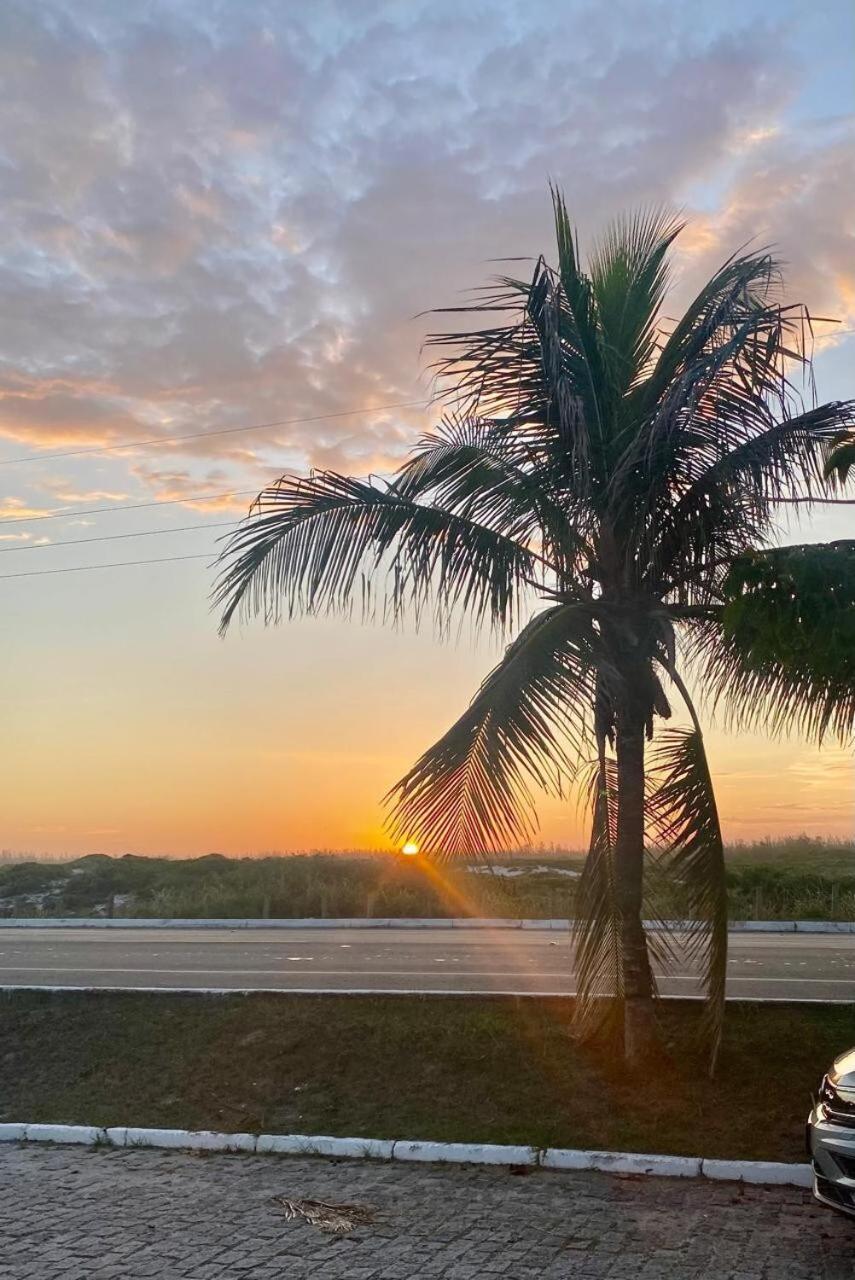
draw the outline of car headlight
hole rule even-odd
[[[855,1089],[834,1083],[827,1074],[823,1079],[819,1093],[819,1101],[832,1119],[837,1115],[848,1118],[855,1122]]]

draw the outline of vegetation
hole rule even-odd
[[[34,916],[107,915],[157,918],[444,917],[469,913],[490,917],[573,918],[579,909],[579,877],[585,860],[580,856],[529,858],[496,865],[520,875],[474,874],[462,867],[448,868],[446,892],[410,861],[382,856],[316,854],[303,856],[231,859],[216,855],[193,859],[92,856],[60,864],[29,862],[0,866],[0,915]],[[801,839],[736,846],[726,854],[729,919],[855,919],[855,845]],[[682,918],[688,908],[677,883],[658,884],[657,915],[666,918]]]
[[[779,715],[788,716],[789,698],[800,688],[804,701],[803,722],[821,739],[831,725],[843,736],[851,724],[855,697],[855,541],[816,545],[788,547],[740,557],[733,565],[724,586],[728,601],[723,614],[725,644],[749,656],[734,673],[725,658],[727,676],[741,681],[741,694],[746,700],[754,697],[766,707],[769,720],[774,724]],[[820,685],[824,694],[816,697]]]
[[[751,842],[739,842],[726,847],[726,862],[729,867],[760,866],[832,878],[855,874],[855,840],[826,840],[801,834],[782,838],[767,837]]]
[[[837,437],[826,461],[825,472],[826,477],[834,482],[838,482],[841,486],[845,485],[850,473],[855,467],[855,432],[844,432]]]
[[[626,1058],[636,1059],[657,1043],[650,947],[673,945],[667,936],[645,934],[641,919],[655,913],[663,882],[677,883],[696,926],[687,947],[703,968],[708,1005],[705,1033],[714,1062],[724,1011],[728,901],[722,837],[698,713],[680,671],[685,664],[706,696],[722,701],[736,723],[847,734],[855,721],[852,650],[831,645],[836,610],[847,606],[852,555],[845,545],[770,552],[766,547],[780,502],[816,503],[845,480],[845,466],[824,467],[855,424],[855,401],[805,407],[792,376],[806,365],[807,309],[781,304],[779,266],[766,250],[735,255],[720,268],[676,321],[665,321],[670,253],[681,224],[652,211],[610,225],[584,267],[562,197],[554,194],[557,265],[538,258],[529,277],[503,276],[470,305],[453,308],[460,328],[429,339],[443,351],[435,372],[451,412],[388,483],[319,471],[306,479],[284,478],[264,492],[227,547],[217,591],[224,630],[239,609],[268,621],[295,614],[347,610],[355,600],[394,619],[430,614],[442,633],[455,615],[517,635],[457,723],[415,765],[390,794],[390,831],[443,859],[509,846],[532,834],[534,794],[590,779],[592,836],[578,903],[585,930],[576,954],[580,1023],[590,1028],[606,1012],[621,1021]],[[825,610],[819,635],[808,617],[821,580]],[[692,727],[662,729],[675,704]],[[786,630],[778,625],[777,603],[789,600]]]
[[[639,1085],[607,1045],[581,1045],[571,1033],[571,1001],[412,997],[200,996],[17,992],[0,997],[0,1119],[33,1121],[513,1143],[791,1161],[803,1160],[803,1125],[810,1097],[834,1056],[853,1041],[852,1006],[730,1005],[716,1081],[706,1080],[695,1044],[699,1007],[669,1000],[661,1013],[671,1061]]]

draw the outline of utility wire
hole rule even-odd
[[[191,495],[170,499],[158,499],[140,503],[111,505],[85,509],[70,508],[41,514],[0,519],[0,526],[63,518],[68,518],[119,511],[129,511],[152,508],[164,505],[175,505],[187,503],[211,501],[234,497],[258,496],[260,490],[256,489],[241,491],[232,490],[204,495]]]
[[[197,532],[212,529],[235,528],[235,521],[213,523],[145,530],[120,534],[95,536],[87,538],[62,540],[51,542],[0,547],[0,553],[33,550],[45,550],[57,547],[71,546],[149,536],[155,536],[193,531]]]
[[[194,554],[170,556],[158,558],[137,560],[128,562],[115,562],[92,565],[75,566],[44,570],[18,572],[6,574],[0,574],[0,579],[5,579],[52,575],[142,565],[158,564],[172,562],[204,559],[210,561],[210,554]]]
[[[11,459],[0,459],[0,466],[55,460],[139,448],[160,446],[195,440],[276,428],[281,426],[300,425],[358,415],[415,407],[424,408],[432,402],[427,399],[422,399],[339,411],[327,414],[296,418],[176,435],[165,435],[149,439],[112,445],[98,445],[47,454],[32,454],[19,456]],[[818,336],[841,336],[855,333],[855,329],[846,329]]]
[[[358,415],[412,407],[424,407],[431,402],[424,399],[353,409],[326,414],[288,419],[177,435],[165,435],[150,439],[112,445],[92,446],[48,454],[30,454],[0,461],[0,465],[48,461],[109,452],[154,446],[162,446],[174,443],[293,425],[307,424]]]
[[[169,499],[156,499],[140,503],[108,505],[84,509],[70,508],[26,516],[9,517],[0,519],[0,527],[25,523],[66,518],[76,518],[84,516],[154,508],[167,505],[178,505],[219,500],[236,497],[257,497],[263,489],[256,488],[248,490],[233,490],[201,495],[191,495]],[[779,501],[794,502],[835,503],[848,500],[818,497],[807,499],[780,499]]]

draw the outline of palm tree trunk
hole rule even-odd
[[[653,1001],[653,985],[647,943],[643,927],[644,821],[644,722],[630,710],[618,717],[616,741],[617,778],[618,782],[615,863],[616,890],[619,913],[625,1002],[624,1011],[624,1055],[628,1063],[636,1063],[648,1057],[658,1046],[659,1039]]]

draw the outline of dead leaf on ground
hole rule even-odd
[[[301,1217],[307,1222],[321,1230],[336,1234],[344,1234],[359,1226],[368,1225],[374,1222],[376,1211],[369,1206],[354,1204],[336,1204],[310,1199],[295,1199],[285,1196],[276,1196],[273,1201],[284,1209],[286,1219],[291,1220]]]

